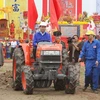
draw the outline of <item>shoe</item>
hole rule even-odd
[[[87,88],[88,87],[84,87],[83,90],[85,92]]]
[[[98,90],[93,89],[93,91],[92,89],[93,93],[98,94]]]

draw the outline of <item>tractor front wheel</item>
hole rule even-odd
[[[14,50],[13,61],[13,89],[16,90],[22,90],[21,77],[21,65],[22,67],[25,63],[24,58],[24,54],[21,48],[17,48]]]
[[[32,94],[33,92],[34,86],[34,82],[32,73],[30,67],[26,66],[23,66],[22,69],[22,84],[23,90],[25,94]]]

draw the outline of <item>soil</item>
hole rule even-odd
[[[80,78],[80,85],[77,87],[76,92],[74,95],[69,94],[65,94],[65,92],[63,91],[55,91],[53,87],[53,84],[50,88],[40,89],[35,88],[33,94],[31,95],[26,95],[22,92],[24,91],[14,91],[12,88],[12,62],[5,62],[4,66],[0,68],[0,100],[100,100],[100,89],[98,94],[92,93],[91,89],[89,87],[86,92],[83,92],[82,89],[84,85],[84,67],[81,67]]]

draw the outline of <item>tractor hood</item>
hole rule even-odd
[[[59,51],[57,50],[62,51],[62,44],[55,44],[51,43],[53,44],[39,44],[37,48],[37,49],[41,51],[41,50],[45,51],[43,50],[49,50],[47,51],[51,50],[55,50],[54,51],[56,50]]]

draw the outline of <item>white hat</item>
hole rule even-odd
[[[47,26],[47,23],[46,22],[42,22],[41,21],[40,26]]]

